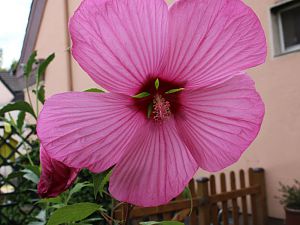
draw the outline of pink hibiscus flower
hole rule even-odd
[[[266,55],[266,43],[263,30],[257,17],[252,10],[239,0],[178,0],[169,9],[164,0],[84,0],[70,21],[70,31],[73,44],[72,51],[73,57],[95,82],[109,91],[105,94],[72,92],[55,95],[47,100],[38,120],[38,134],[41,142],[51,157],[71,167],[78,168],[87,168],[94,172],[98,173],[114,166],[109,190],[116,199],[141,206],[152,206],[164,204],[182,192],[199,167],[209,171],[218,171],[236,162],[258,134],[264,114],[264,104],[255,89],[254,81],[243,71],[264,62]],[[142,92],[142,98],[132,97]]]
[[[38,184],[38,194],[43,198],[55,197],[69,188],[73,183],[77,177],[80,170],[74,168],[70,168],[66,166],[60,162],[50,158],[46,151],[41,146],[40,151],[40,158],[42,169],[40,180]]]

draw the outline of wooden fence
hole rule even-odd
[[[203,178],[190,182],[189,186],[192,195],[192,199],[184,199],[182,196],[177,198],[169,204],[157,207],[145,208],[136,207],[132,209],[127,205],[122,205],[115,212],[116,219],[123,221],[130,211],[130,220],[129,224],[135,225],[142,221],[151,221],[174,220],[180,221],[190,225],[267,225],[267,209],[265,183],[265,174],[263,169],[258,169],[249,169],[247,174],[248,182],[246,180],[246,175],[244,171],[240,169],[238,176],[232,171],[229,175],[229,185],[226,184],[226,177],[224,173],[220,174],[219,179],[219,186],[215,185],[217,178],[213,175],[208,178]],[[219,191],[217,191],[217,187],[219,187]]]

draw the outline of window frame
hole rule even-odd
[[[300,44],[294,45],[295,46],[285,47],[285,45],[283,28],[282,19],[282,13],[290,10],[294,8],[300,7],[300,2],[299,2],[289,6],[288,6],[278,10],[276,14],[278,26],[279,31],[279,35],[280,47],[281,54],[285,54],[293,52],[298,51],[300,50]]]

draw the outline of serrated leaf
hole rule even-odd
[[[26,65],[25,66],[24,71],[24,75],[26,78],[27,79],[28,79],[32,71],[33,64],[37,61],[36,60],[37,53],[35,50],[30,56],[28,60]]]
[[[159,80],[158,77],[155,81],[155,87],[157,91],[159,87]]]
[[[16,124],[18,129],[20,130],[18,131],[22,131],[23,125],[24,125],[25,117],[26,114],[25,111],[21,111],[18,115],[17,122]]]
[[[4,116],[4,114],[12,111],[19,110],[17,111],[22,111],[26,112],[30,114],[35,118],[37,118],[34,111],[31,106],[27,102],[21,101],[16,101],[18,102],[8,104],[0,109],[0,116]]]
[[[179,92],[184,90],[184,88],[179,88],[175,89],[172,89],[164,93],[166,94],[170,94]]]
[[[150,96],[150,93],[146,92],[142,92],[134,96],[132,97],[134,98],[142,98]]]
[[[48,66],[53,60],[55,57],[55,53],[54,53],[49,56],[43,61],[42,62],[39,66],[38,71],[36,78],[36,82],[39,83],[42,76],[45,72]]]
[[[101,182],[99,188],[99,192],[101,197],[103,197],[104,188],[105,186],[109,181],[110,177],[112,173],[112,170],[110,170],[104,177]]]
[[[140,222],[141,225],[183,225],[185,224],[177,221],[164,221],[158,222],[154,221],[151,221],[147,222]]]
[[[82,189],[82,188],[86,187],[90,187],[93,185],[87,182],[83,182],[85,183],[78,183],[71,189],[67,198],[66,203],[71,199],[72,195],[76,193],[81,191]]]
[[[45,88],[43,84],[38,90],[37,97],[39,101],[43,104],[45,103]]]
[[[92,203],[76,203],[76,204],[65,206],[61,208],[56,210],[50,217],[48,222],[47,225],[58,225],[60,224],[74,222],[82,220],[86,218],[99,209],[99,205]]]
[[[93,180],[94,192],[94,196],[95,200],[99,191],[99,186],[100,188],[102,174],[93,174]]]
[[[104,91],[100,89],[95,88],[91,88],[84,91],[85,92],[93,92],[100,93],[104,93]]]

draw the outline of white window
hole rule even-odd
[[[271,8],[272,17],[273,37],[274,45],[274,49],[275,55],[279,55],[296,51],[300,50],[300,0],[295,0],[293,1],[289,1],[285,3],[275,7]]]

